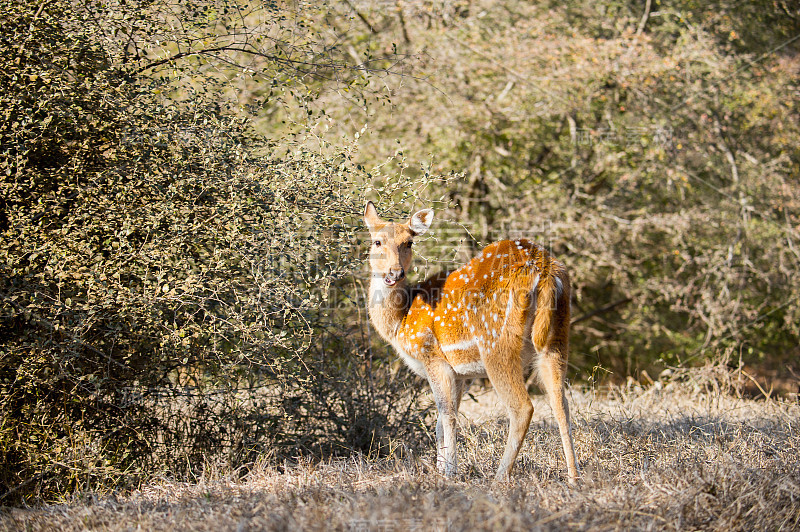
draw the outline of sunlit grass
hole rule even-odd
[[[700,374],[678,382],[570,392],[576,447],[584,477],[574,488],[567,483],[561,448],[549,407],[542,396],[534,396],[535,415],[510,483],[494,483],[491,478],[504,448],[507,420],[493,392],[474,389],[462,405],[459,443],[460,475],[451,482],[436,473],[433,446],[421,456],[407,452],[403,442],[396,442],[396,451],[380,460],[361,455],[331,461],[252,465],[248,470],[226,471],[210,466],[192,482],[175,482],[166,478],[126,494],[95,496],[83,494],[61,504],[9,511],[0,522],[0,529],[51,530],[269,530],[389,530],[682,529],[733,530],[796,529],[800,524],[800,435],[797,430],[800,408],[795,398],[763,401],[712,391]]]

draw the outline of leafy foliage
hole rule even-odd
[[[79,8],[71,2],[30,2],[3,6],[2,85],[0,155],[3,238],[0,247],[0,413],[0,479],[6,496],[44,496],[142,478],[164,469],[179,475],[220,459],[238,466],[263,454],[284,456],[358,449],[379,451],[389,433],[414,432],[419,409],[409,407],[416,391],[388,378],[388,367],[372,356],[362,323],[331,315],[328,295],[343,292],[343,305],[362,305],[357,291],[339,285],[359,265],[358,240],[350,230],[362,209],[364,172],[351,162],[353,146],[312,150],[289,138],[279,146],[253,133],[246,111],[219,97],[227,75],[206,58],[187,79],[190,59],[209,55],[192,48],[205,32],[219,40],[219,23],[232,32],[231,25],[210,16],[211,4],[88,4]],[[195,21],[172,45],[184,55],[182,65],[154,59],[146,48],[183,15]],[[281,23],[282,13],[266,10],[274,25]]]

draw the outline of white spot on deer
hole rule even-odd
[[[513,304],[514,299],[513,294],[509,293],[508,300],[506,307],[506,311],[501,333],[505,331],[511,312]]]
[[[475,340],[467,340],[463,341],[450,344],[442,345],[440,347],[443,353],[444,352],[459,351],[468,350],[476,345]]]

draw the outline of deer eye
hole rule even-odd
[[[382,244],[383,243],[379,240],[376,240],[374,243],[375,247],[380,247]]]

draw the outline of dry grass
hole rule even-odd
[[[447,481],[434,472],[434,449],[422,456],[397,456],[373,461],[357,455],[348,460],[295,464],[280,468],[255,465],[247,474],[207,471],[195,483],[155,482],[127,496],[84,496],[61,504],[25,509],[8,509],[0,520],[2,530],[343,530],[347,531],[572,529],[789,530],[800,528],[800,405],[794,400],[754,401],[715,391],[694,381],[663,386],[617,388],[600,393],[571,391],[571,399],[577,451],[583,470],[583,480],[576,488],[567,485],[560,444],[550,411],[542,397],[536,397],[534,419],[511,483],[494,485],[490,480],[502,452],[507,421],[492,391],[464,401],[460,435],[460,479]]]

